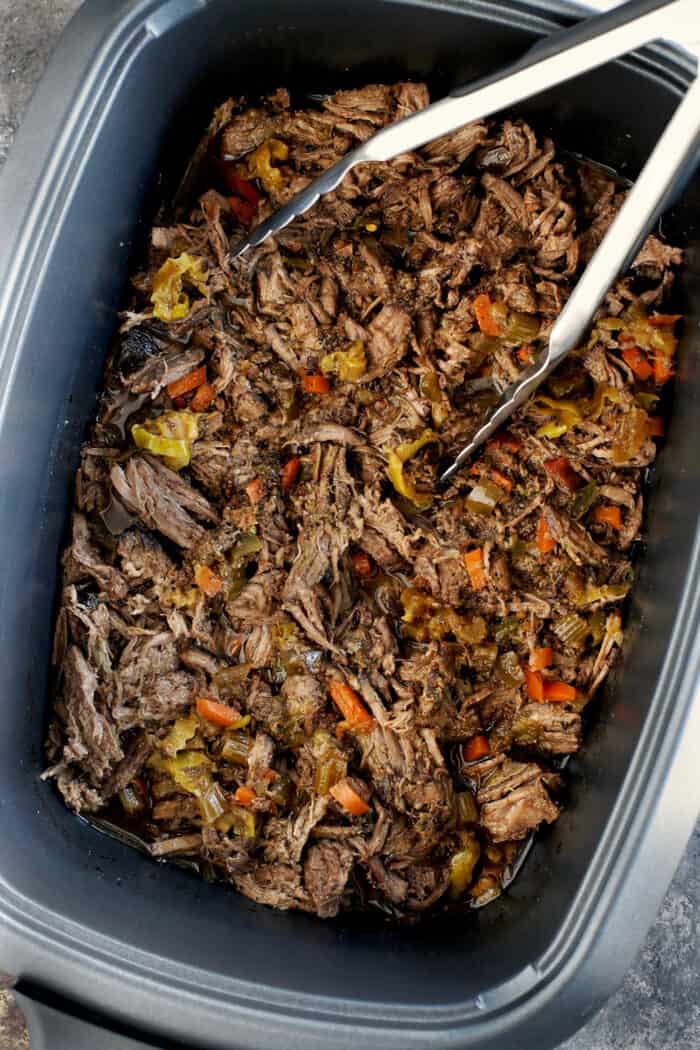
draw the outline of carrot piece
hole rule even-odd
[[[211,384],[205,382],[198,387],[190,403],[191,410],[195,412],[204,412],[212,403],[216,396],[216,392],[214,388]]]
[[[350,813],[355,816],[361,816],[369,812],[370,807],[367,803],[351,786],[345,778],[332,786],[329,790],[331,795]]]
[[[207,566],[196,565],[194,575],[196,585],[209,597],[213,597],[219,593],[222,589],[223,583],[222,579]]]
[[[491,476],[496,483],[510,493],[512,491],[514,483],[508,476],[495,469],[492,469]]]
[[[653,364],[654,380],[657,385],[663,385],[671,379],[674,373],[670,359],[659,353],[655,355]]]
[[[572,686],[565,682],[552,680],[543,681],[544,701],[573,702],[577,697],[577,690]]]
[[[302,382],[304,392],[324,395],[328,394],[330,390],[330,383],[327,377],[320,373],[304,375]]]
[[[640,380],[645,381],[649,379],[653,373],[653,368],[646,356],[641,349],[635,346],[632,346],[623,348],[622,355],[624,360],[634,373]]]
[[[539,670],[531,670],[526,667],[525,673],[527,689],[529,697],[536,702],[543,702],[545,697],[545,691],[543,677]]]
[[[653,437],[663,437],[665,433],[665,422],[663,418],[658,416],[656,417],[648,417],[646,427],[648,436]]]
[[[358,695],[352,687],[338,680],[334,680],[329,683],[329,690],[332,698],[350,728],[360,728],[369,730],[374,727],[375,720],[366,708]]]
[[[517,453],[522,447],[522,443],[517,437],[507,430],[498,433],[488,442],[486,446],[488,450],[499,450],[504,449],[510,452]]]
[[[254,790],[246,786],[239,786],[234,794],[235,801],[243,806],[250,806],[257,796]]]
[[[298,456],[294,456],[283,465],[282,472],[282,478],[281,480],[282,488],[285,492],[289,491],[293,487],[297,480],[301,469],[301,458]]]
[[[464,744],[462,750],[462,757],[464,762],[472,762],[481,758],[490,753],[490,744],[487,736],[483,734],[478,734]]]
[[[532,364],[534,359],[533,352],[534,354],[534,344],[526,343],[519,348],[517,352],[517,356],[520,361],[525,364]]]
[[[182,378],[170,383],[167,387],[167,391],[169,396],[174,399],[187,393],[203,384],[206,380],[206,366],[201,366]]]
[[[613,528],[618,530],[622,528],[622,517],[620,507],[611,505],[602,505],[595,508],[593,512],[593,517],[598,523],[611,525]]]
[[[550,458],[544,462],[545,470],[552,476],[560,480],[569,491],[575,491],[583,485],[583,480],[576,472],[569,461],[565,456]]]
[[[483,552],[483,548],[478,548],[464,553],[463,560],[468,573],[472,587],[476,590],[482,589],[487,583],[487,577],[484,569]]]
[[[675,325],[676,322],[681,319],[683,315],[665,314],[654,314],[648,318],[648,323],[654,326],[663,327]]]
[[[237,710],[210,697],[203,696],[197,698],[196,703],[197,712],[205,719],[216,725],[223,727],[227,727],[236,723],[241,720],[241,715]]]
[[[271,783],[278,778],[279,774],[272,768],[268,768],[262,771],[262,778]]]
[[[245,490],[252,505],[255,505],[263,499],[266,493],[266,489],[264,480],[261,477],[257,476],[245,486]]]
[[[553,649],[550,647],[544,647],[533,650],[530,657],[529,666],[532,671],[540,671],[551,666],[553,659]]]
[[[501,330],[492,313],[493,304],[488,294],[482,293],[476,297],[473,303],[473,308],[476,319],[480,329],[484,334],[496,337],[501,335]]]
[[[242,224],[250,224],[255,214],[256,209],[256,205],[249,201],[236,196],[232,196],[228,198],[228,202],[234,214]]]
[[[552,536],[544,516],[541,516],[538,523],[537,534],[537,543],[538,549],[541,554],[546,554],[552,551],[556,546],[556,542]]]
[[[373,570],[372,560],[368,554],[364,551],[360,551],[355,553],[350,557],[354,573],[362,578],[367,578],[372,576]]]

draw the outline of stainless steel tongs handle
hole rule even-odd
[[[518,380],[507,388],[492,413],[440,477],[442,482],[449,480],[464,463],[531,395],[569,351],[579,344],[595,312],[618,275],[632,262],[646,234],[683,183],[692,176],[700,157],[700,79],[696,78],[687,91],[616,217],[577,284],[551,331],[548,347],[536,362],[526,370]]]

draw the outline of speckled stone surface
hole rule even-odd
[[[565,1043],[560,1050],[694,1050],[700,1050],[700,824],[695,833],[638,959],[618,992],[586,1027]],[[0,0],[0,166],[5,158],[35,84],[65,23],[80,5],[80,0]],[[27,1044],[9,996],[0,991],[0,1050],[25,1050]]]

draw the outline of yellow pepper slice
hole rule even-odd
[[[165,464],[174,470],[179,470],[188,465],[191,457],[191,446],[199,437],[202,414],[184,411],[169,411],[156,418],[147,420],[141,424],[134,424],[131,428],[132,437],[136,446],[161,457]]]
[[[583,416],[578,403],[574,401],[566,400],[561,400],[542,395],[540,395],[533,399],[533,405],[538,408],[543,409],[548,409],[550,414],[555,418],[556,422],[564,425],[567,429],[582,421]]]
[[[160,741],[160,749],[172,758],[179,752],[185,749],[187,744],[195,735],[199,727],[199,722],[194,711],[191,715],[178,718],[164,738]]]
[[[622,395],[617,389],[607,384],[598,383],[593,396],[588,404],[586,415],[593,420],[597,420],[604,408],[607,402],[618,404],[622,401]]]
[[[358,340],[352,343],[346,351],[337,351],[327,354],[321,359],[320,368],[326,374],[336,374],[341,381],[356,382],[365,374],[367,367],[367,358],[363,341]]]
[[[259,146],[252,154],[249,162],[251,173],[258,178],[267,192],[278,192],[283,188],[285,180],[285,173],[278,167],[274,165],[272,161],[283,161],[288,158],[289,152],[287,145],[278,139],[270,138]]]
[[[166,322],[178,320],[187,316],[190,306],[189,296],[183,290],[183,278],[186,277],[203,295],[207,295],[207,287],[208,273],[203,269],[204,259],[184,252],[176,258],[170,258],[160,267],[153,279],[151,299],[154,317]]]
[[[412,442],[402,444],[388,453],[388,460],[387,473],[396,491],[411,501],[420,509],[427,509],[432,502],[433,496],[428,493],[419,492],[410,480],[403,473],[403,465],[420,451],[426,445],[432,442],[441,444],[439,436],[432,430],[426,429],[420,437]]]

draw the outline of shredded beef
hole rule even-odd
[[[352,908],[414,919],[443,907],[479,906],[499,893],[528,838],[560,815],[561,757],[577,752],[584,736],[583,709],[615,664],[622,643],[624,606],[632,581],[630,553],[642,527],[643,479],[661,429],[654,400],[673,372],[677,320],[669,297],[682,254],[654,233],[611,291],[582,344],[443,492],[437,486],[441,465],[469,439],[500,392],[546,344],[554,321],[623,201],[625,191],[606,169],[557,153],[554,143],[520,120],[478,121],[387,163],[364,164],[284,231],[243,258],[231,258],[229,246],[362,140],[430,102],[425,84],[403,83],[344,90],[297,111],[283,88],[254,106],[232,98],[217,109],[178,194],[177,219],[165,206],[158,215],[106,373],[99,414],[81,456],[53,650],[56,684],[46,770],[71,808],[137,829],[154,859],[184,858],[259,903],[329,918]]]

